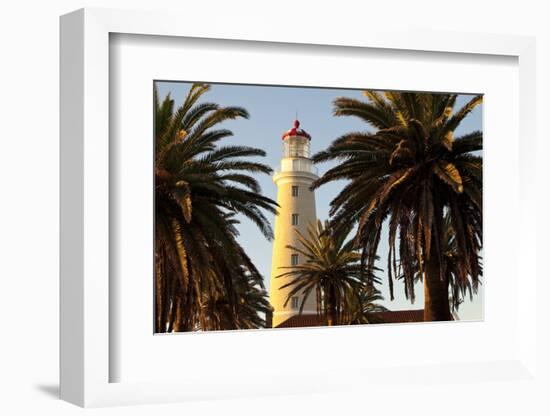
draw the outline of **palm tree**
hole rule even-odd
[[[303,294],[299,311],[302,313],[307,298],[313,294],[317,296],[317,313],[324,318],[327,326],[345,324],[352,304],[356,305],[361,302],[358,296],[364,288],[366,280],[360,262],[361,254],[355,250],[351,241],[346,241],[350,228],[341,228],[337,231],[326,222],[317,221],[317,224],[310,224],[307,230],[307,237],[297,230],[298,240],[301,247],[287,246],[287,248],[304,256],[305,262],[300,265],[281,268],[290,270],[281,274],[276,278],[287,277],[293,278],[289,282],[280,287],[280,289],[291,287],[285,305],[295,294]],[[377,281],[376,277],[372,276],[370,282]],[[356,300],[351,299],[355,296]]]
[[[244,276],[249,278],[242,278],[242,274],[234,283],[237,301],[234,308],[230,303],[226,297],[208,295],[203,303],[203,313],[205,317],[204,326],[199,329],[208,330],[249,329],[266,327],[265,316],[270,313],[272,308],[268,300],[268,294],[263,286],[263,282],[252,275],[244,272]]]
[[[450,216],[446,215],[444,219],[443,238],[443,247],[442,245],[443,255],[444,269],[449,286],[449,297],[451,308],[453,312],[458,312],[460,306],[467,295],[471,301],[477,292],[479,283],[474,285],[469,277],[464,275],[460,268],[458,245],[455,232],[452,225]],[[481,277],[483,268],[482,269],[481,254],[477,257],[479,273]]]
[[[415,302],[414,282],[418,272],[423,276],[425,304],[423,317],[427,321],[451,319],[449,300],[449,281],[443,260],[444,216],[449,216],[456,239],[456,271],[461,281],[470,280],[475,289],[482,273],[477,259],[482,246],[482,158],[476,152],[482,150],[482,133],[477,131],[455,138],[454,131],[469,113],[482,102],[482,96],[477,95],[461,108],[454,110],[457,94],[439,94],[387,92],[383,94],[370,90],[365,92],[368,101],[345,98],[335,99],[335,116],[356,116],[375,128],[374,132],[351,132],[337,139],[328,148],[312,157],[316,163],[338,159],[340,164],[329,170],[314,184],[314,188],[335,180],[345,179],[349,182],[331,203],[331,214],[336,224],[354,223],[358,225],[355,241],[362,249],[363,259],[370,271],[373,267],[384,223],[389,225],[389,250],[387,266],[390,295],[393,300],[393,278],[403,274],[406,297]]]
[[[469,276],[464,276],[460,269],[460,262],[458,261],[457,242],[454,230],[451,223],[451,219],[449,215],[445,215],[443,223],[442,253],[443,267],[445,275],[445,279],[449,282],[449,300],[452,312],[458,312],[460,306],[467,295],[471,301],[478,290],[478,286],[481,282],[479,281],[477,286],[473,284]],[[478,254],[478,265],[480,276],[482,276],[482,257]],[[415,278],[415,282],[422,282],[423,276],[419,271]],[[404,275],[399,275],[397,279],[403,279]]]
[[[358,294],[352,293],[348,295],[350,302],[346,315],[345,322],[352,325],[357,324],[364,324],[379,323],[383,322],[376,316],[376,313],[386,311],[388,309],[376,302],[384,300],[384,299],[379,290],[374,287],[368,285],[364,285]]]
[[[238,311],[240,298],[248,293],[266,298],[262,277],[236,239],[238,235],[236,214],[242,214],[254,222],[266,238],[272,238],[272,229],[262,210],[275,213],[276,202],[261,195],[259,184],[249,173],[271,173],[271,168],[248,158],[266,155],[262,150],[243,146],[220,146],[219,141],[232,135],[232,131],[216,128],[223,121],[249,117],[245,109],[237,107],[222,107],[212,103],[198,103],[199,98],[211,88],[205,84],[193,84],[181,106],[174,112],[174,102],[168,94],[161,103],[155,90],[155,240],[156,282],[155,307],[157,332],[185,331],[210,328],[213,319],[206,304],[214,299],[225,302],[233,327],[242,325]],[[249,319],[247,325],[261,326],[261,321]],[[248,285],[248,291],[239,292],[242,285]]]

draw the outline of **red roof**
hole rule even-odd
[[[375,318],[383,323],[401,323],[420,322],[424,322],[424,312],[423,308],[418,310],[411,310],[389,311],[377,312],[372,314],[374,318]]]
[[[423,316],[424,312],[423,308],[416,310],[411,310],[391,311],[377,312],[372,314],[373,318],[380,323],[402,323],[423,322],[424,320]],[[324,322],[315,314],[300,314],[292,316],[277,326],[277,328],[293,328],[306,327],[325,326]]]
[[[307,327],[324,326],[324,322],[319,319],[318,315],[310,314],[301,314],[303,315],[297,314],[299,315],[294,315],[289,318],[285,321],[278,325],[277,328],[292,328]]]
[[[282,137],[283,140],[289,137],[293,137],[297,136],[300,137],[304,137],[310,140],[311,140],[311,136],[304,130],[299,128],[300,124],[299,120],[295,119],[297,120],[294,120],[294,127],[284,133]]]

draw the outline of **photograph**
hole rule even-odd
[[[237,84],[197,81],[155,80],[153,84],[154,154],[154,330],[155,334],[230,330],[299,328],[356,325],[470,321],[484,320],[483,258],[483,95],[470,92],[390,91],[375,89],[376,85],[350,89],[325,87]]]

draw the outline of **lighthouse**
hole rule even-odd
[[[303,298],[303,293],[297,294],[287,301],[291,286],[280,290],[280,287],[292,281],[295,277],[276,277],[291,270],[283,268],[301,265],[305,260],[303,255],[288,248],[287,245],[301,248],[296,231],[297,230],[306,237],[308,225],[316,223],[316,211],[314,191],[310,190],[310,186],[318,178],[316,170],[310,157],[310,147],[311,137],[307,132],[300,128],[300,122],[296,119],[292,128],[284,133],[282,137],[283,147],[283,155],[280,166],[273,178],[278,190],[277,195],[277,201],[279,205],[278,214],[275,218],[275,230],[273,247],[270,286],[270,302],[273,308],[272,327],[276,327],[291,317],[298,314]],[[315,293],[310,293],[307,299],[302,313],[309,315],[317,313],[317,302]]]

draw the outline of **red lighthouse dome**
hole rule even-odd
[[[295,119],[297,120],[294,120],[293,128],[290,129],[283,134],[282,139],[284,140],[289,137],[304,137],[310,140],[311,140],[311,136],[304,130],[299,128],[300,124],[299,120]]]

